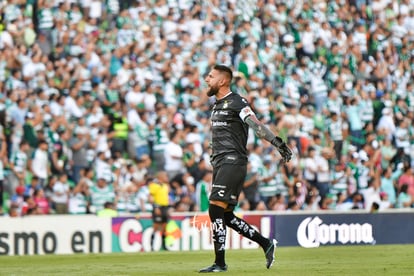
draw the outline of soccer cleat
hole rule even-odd
[[[265,252],[266,262],[266,268],[268,269],[273,265],[275,258],[275,251],[277,243],[277,240],[275,239],[273,239],[270,243],[269,247],[267,248]]]
[[[220,266],[216,264],[214,264],[210,266],[202,269],[198,271],[200,272],[198,273],[203,273],[220,272],[226,272],[227,270],[227,265],[226,265],[223,267]]]

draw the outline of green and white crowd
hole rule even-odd
[[[230,0],[193,1],[187,0],[27,0],[0,1],[0,122],[1,126],[0,171],[2,211],[5,215],[98,213],[106,202],[113,202],[120,213],[152,211],[147,186],[158,170],[166,170],[170,178],[170,202],[175,211],[205,211],[211,177],[209,158],[209,109],[214,100],[204,95],[204,76],[214,64],[226,64],[235,69],[232,91],[246,97],[260,118],[287,141],[296,154],[289,164],[280,164],[278,153],[251,133],[248,143],[250,165],[239,210],[340,210],[365,209],[373,212],[389,208],[412,208],[414,198],[414,77],[414,3],[409,0],[332,0],[328,1]]]

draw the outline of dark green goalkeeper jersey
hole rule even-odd
[[[235,93],[230,93],[230,94],[221,99],[216,101],[212,109],[211,117],[212,139],[212,159],[213,165],[217,165],[226,155],[235,155],[243,159],[247,160],[247,151],[246,147],[248,135],[248,126],[244,121],[247,117],[253,113],[246,99]]]

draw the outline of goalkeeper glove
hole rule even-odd
[[[282,157],[283,162],[285,162],[285,163],[290,161],[292,156],[292,152],[285,142],[279,137],[277,136],[275,136],[271,142],[272,145],[276,147]]]

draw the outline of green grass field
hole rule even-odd
[[[311,249],[306,249],[298,247],[281,247],[276,250],[277,261],[271,269],[266,270],[264,256],[261,250],[227,250],[226,255],[229,270],[225,275],[347,275],[363,276],[368,275],[414,275],[414,245],[378,245],[374,246],[330,246]],[[39,276],[54,275],[84,275],[88,276],[97,275],[144,275],[196,275],[199,269],[212,263],[213,256],[211,251],[197,251],[195,252],[168,252],[125,254],[58,255],[48,256],[0,257],[0,276],[23,275]]]

